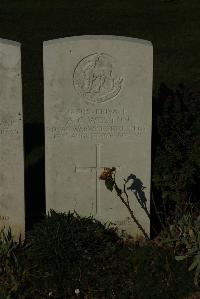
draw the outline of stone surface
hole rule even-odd
[[[15,237],[18,238],[21,232],[22,237],[24,236],[25,224],[24,201],[24,173],[23,150],[23,140],[22,101],[21,74],[21,57],[20,44],[18,43],[2,39],[0,39],[0,229],[10,226]]]
[[[150,203],[151,144],[152,84],[153,62],[153,48],[150,42],[137,39],[111,36],[82,36],[60,39],[44,42],[44,82],[45,104],[45,135],[46,157],[46,204],[47,212],[51,209],[68,212],[74,210],[82,216],[92,215],[103,222],[112,222],[133,235],[140,233],[130,217],[129,213],[114,191],[111,192],[105,188],[104,182],[98,179],[104,167],[117,167],[116,180],[120,187],[123,187],[124,179],[129,178],[127,192],[131,206],[135,215],[148,234],[150,229],[148,214]],[[145,209],[141,207],[140,200],[144,200]]]

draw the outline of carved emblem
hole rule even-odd
[[[118,95],[122,87],[123,79],[122,77],[118,75],[118,70],[115,61],[113,57],[107,54],[103,53],[94,53],[82,59],[77,65],[74,71],[73,78],[73,82],[75,90],[83,97],[88,101],[94,103],[101,103],[112,99]]]

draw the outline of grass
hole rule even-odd
[[[182,299],[198,290],[193,283],[193,273],[188,272],[188,261],[178,262],[174,259],[173,250],[166,246],[162,247],[160,242],[151,241],[147,242],[142,239],[136,240],[120,236],[116,230],[97,221],[92,218],[80,217],[72,214],[58,213],[51,210],[51,214],[35,226],[33,230],[29,232],[24,243],[17,244],[12,241],[11,235],[5,239],[1,235],[0,250],[1,267],[0,278],[0,299],[32,299],[59,298],[108,299],[112,298],[127,299],[154,299],[158,298],[167,299]],[[79,294],[75,295],[78,289]]]

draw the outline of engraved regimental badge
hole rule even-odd
[[[84,98],[89,102],[96,103],[102,103],[112,99],[116,97],[119,93],[122,88],[123,81],[124,81],[123,77],[119,76],[118,71],[115,60],[112,56],[104,53],[95,53],[85,57],[79,61],[75,68],[73,76],[73,82],[76,92]]]

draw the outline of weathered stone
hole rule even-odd
[[[127,209],[117,196],[115,191],[111,192],[106,189],[103,181],[98,179],[104,167],[117,167],[116,181],[123,189],[124,179],[130,178],[126,186],[132,187],[127,192],[132,210],[142,226],[149,235],[150,227],[149,219],[150,189],[151,157],[151,132],[152,78],[153,67],[152,46],[150,42],[137,39],[111,36],[81,36],[48,41],[44,43],[45,124],[46,164],[46,202],[47,212],[51,208],[58,211],[75,211],[83,216],[92,215],[103,222],[113,222],[135,236],[139,231],[137,225],[133,222]],[[144,208],[140,207],[144,203]]]
[[[17,239],[21,233],[22,238],[24,237],[25,223],[24,200],[24,173],[23,150],[23,140],[22,101],[21,74],[21,59],[20,44],[18,43],[2,39],[0,39],[0,230],[4,227],[8,228],[10,226],[14,236]]]

